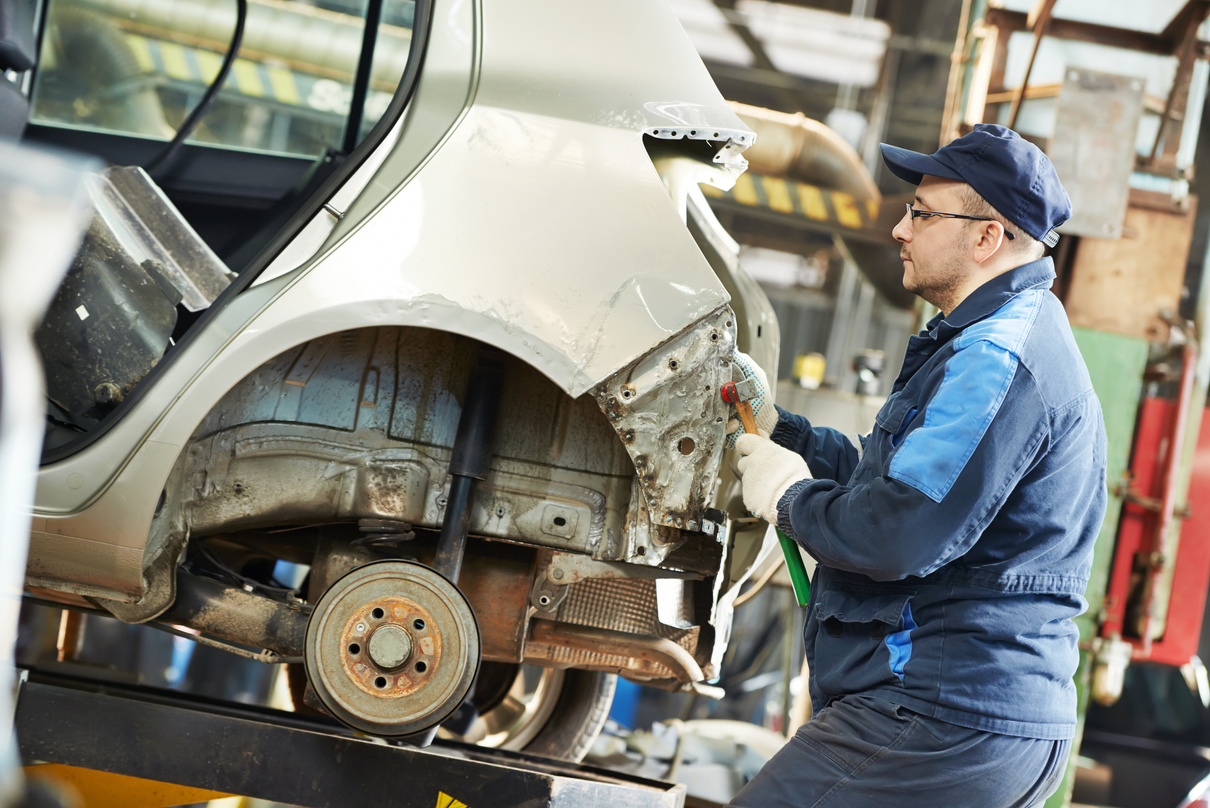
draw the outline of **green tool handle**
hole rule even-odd
[[[799,606],[805,607],[809,603],[810,581],[796,542],[789,537],[779,528],[775,528],[787,566],[793,589]]]
[[[799,606],[804,607],[809,603],[810,582],[803,562],[798,550],[798,545],[783,532],[774,526],[785,558],[793,589]],[[758,434],[753,411],[750,403],[744,399],[736,402],[737,411],[745,432],[752,434]],[[729,401],[726,391],[724,391],[724,398]]]

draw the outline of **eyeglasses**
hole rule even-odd
[[[972,216],[968,215],[915,209],[910,203],[906,203],[906,211],[912,222],[919,217],[933,217],[963,219],[981,221],[998,221],[989,217]],[[1010,241],[1015,238],[1014,234],[1005,229],[1004,234]]]

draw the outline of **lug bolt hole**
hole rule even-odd
[[[419,673],[424,673],[427,669],[427,664],[423,661],[418,661],[415,666],[415,670]]]
[[[387,687],[387,681],[385,677],[380,677],[375,678],[374,683],[376,687],[381,689]]]
[[[359,644],[353,643],[348,646],[348,650],[349,654],[354,655],[360,654],[361,649]]]
[[[385,615],[385,611],[381,608],[376,608],[371,612],[373,619],[382,619]]]
[[[413,625],[414,629],[418,631],[422,631],[425,629],[426,625],[424,620],[418,618],[414,620]]]

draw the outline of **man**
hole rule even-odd
[[[941,311],[910,341],[900,374],[871,434],[855,446],[834,430],[812,427],[804,417],[764,408],[762,434],[737,437],[745,505],[798,541],[818,561],[804,635],[815,715],[733,800],[733,806],[968,806],[980,808],[1039,805],[1061,781],[1076,723],[1077,630],[1071,619],[1083,611],[1094,542],[1106,507],[1105,438],[1101,411],[1060,302],[1048,291],[1056,275],[1044,249],[1058,241],[1053,229],[1070,217],[1070,202],[1045,154],[1004,126],[982,125],[930,156],[882,145],[883,158],[894,175],[918,186],[914,201],[892,233],[901,244],[905,286]]]

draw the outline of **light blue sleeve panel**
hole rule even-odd
[[[1018,368],[1019,361],[1014,351],[985,339],[978,339],[968,345],[955,345],[960,349],[947,361],[942,382],[934,396],[926,403],[924,424],[910,432],[899,447],[890,464],[889,476],[916,489],[938,504],[944,499],[983,438],[1005,399]]]

